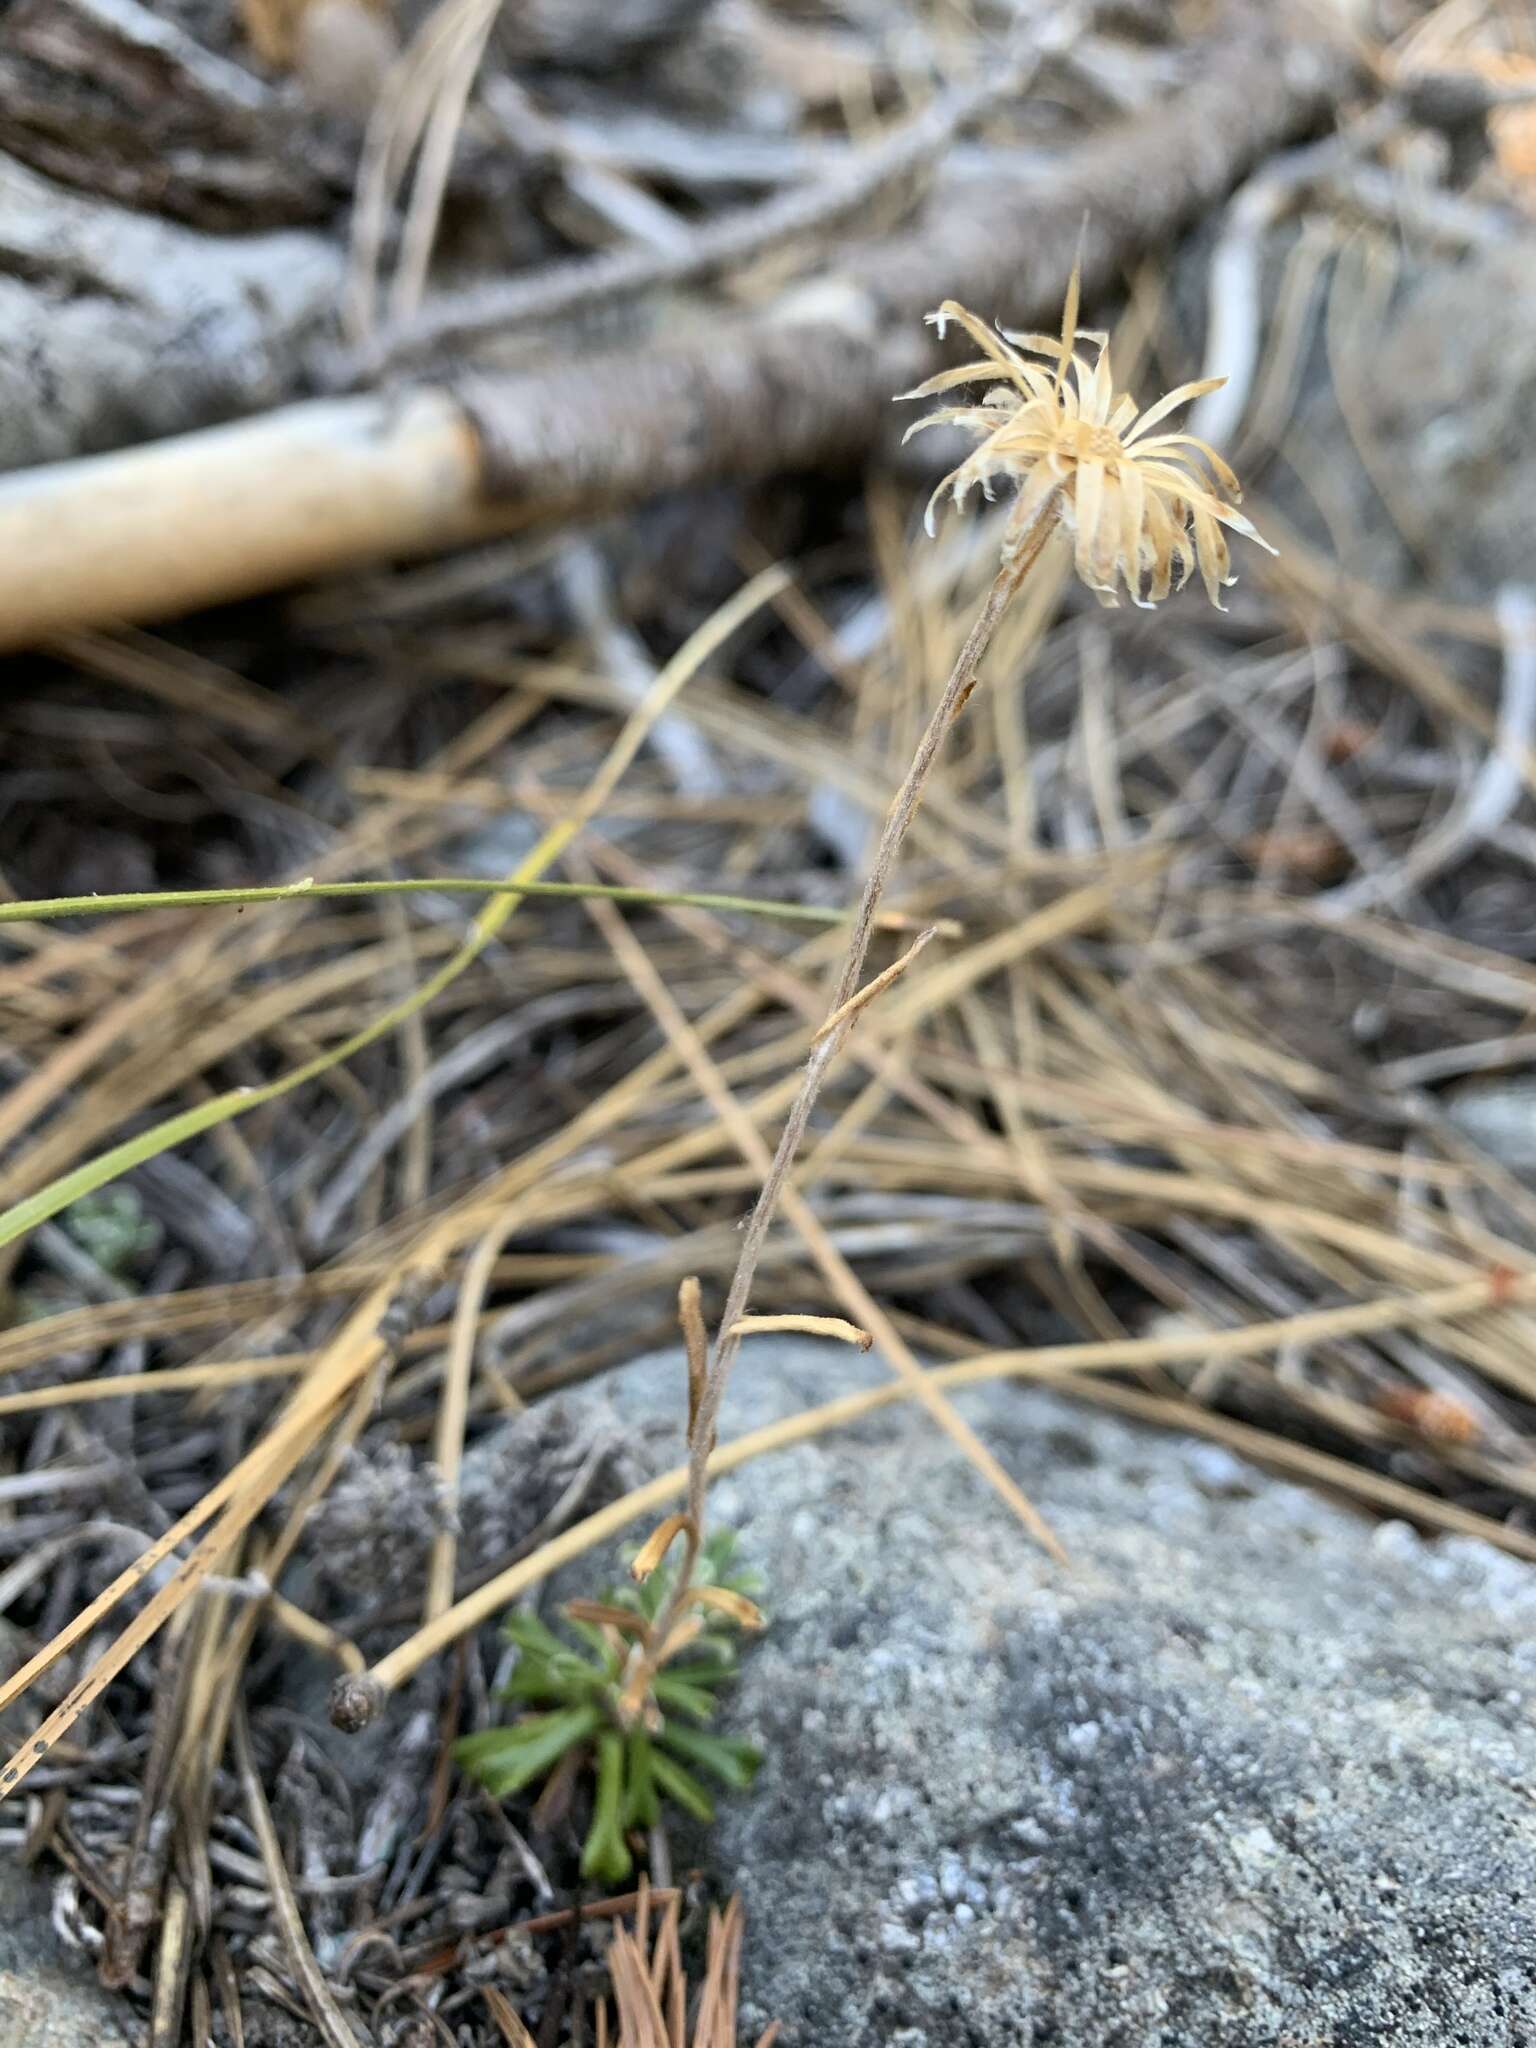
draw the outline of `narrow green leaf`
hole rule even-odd
[[[597,1738],[597,1766],[593,1816],[580,1861],[581,1874],[609,1883],[616,1883],[629,1875],[633,1864],[623,1831],[622,1816],[624,1806],[625,1740],[616,1730],[608,1729]]]
[[[664,1793],[695,1818],[707,1822],[714,1818],[714,1806],[703,1786],[682,1766],[653,1745],[651,1759],[651,1767],[656,1783]]]
[[[569,1648],[538,1615],[527,1612],[514,1612],[508,1616],[503,1625],[503,1634],[528,1656],[552,1658],[571,1654]]]
[[[529,1659],[521,1663],[499,1690],[498,1698],[534,1703],[546,1700],[555,1700],[575,1704],[595,1699],[610,1682],[605,1674],[579,1659],[566,1658],[556,1666],[542,1659]]]
[[[668,1721],[656,1738],[660,1744],[708,1771],[733,1789],[744,1790],[749,1788],[761,1763],[760,1753],[749,1743],[739,1739],[709,1733]]]
[[[598,1625],[577,1617],[565,1616],[566,1625],[588,1645],[601,1665],[603,1673],[610,1678],[616,1676],[621,1662]]]
[[[739,1667],[736,1647],[728,1634],[707,1630],[694,1639],[673,1667],[693,1683],[716,1687],[734,1674]]]
[[[603,1723],[601,1711],[591,1705],[526,1717],[503,1728],[485,1731],[462,1739],[455,1746],[455,1759],[484,1783],[493,1796],[503,1799],[548,1772],[571,1747],[593,1735]]]
[[[483,877],[445,876],[317,883],[307,878],[296,883],[222,888],[105,893],[0,902],[0,925],[170,909],[244,906],[297,901],[430,893],[522,896],[534,899],[575,900],[595,898],[636,906],[677,906],[746,913],[826,926],[842,922],[848,913],[842,909],[795,902],[742,897],[714,892],[666,891],[627,885],[522,881],[515,884]]]
[[[651,1686],[657,1702],[664,1708],[680,1712],[699,1722],[705,1722],[712,1718],[718,1704],[706,1685],[696,1684],[674,1671],[661,1671],[654,1678]]]

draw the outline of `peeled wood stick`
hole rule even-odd
[[[439,389],[292,406],[255,422],[0,478],[0,650],[30,645],[66,629],[159,617],[374,561],[450,548],[480,536],[727,477],[750,477],[859,457],[890,419],[890,394],[917,381],[935,361],[920,315],[947,294],[1026,324],[1057,307],[1084,228],[1082,275],[1090,292],[1114,284],[1129,264],[1214,206],[1267,153],[1327,115],[1352,67],[1306,12],[1228,0],[1218,32],[1192,43],[1186,86],[1063,151],[1046,179],[1002,177],[946,194],[897,235],[840,250],[837,275],[795,290],[748,317],[705,316],[685,339]]]
[[[421,390],[402,398],[357,398],[288,407],[258,419],[177,437],[142,448],[16,472],[0,479],[0,648],[27,645],[63,629],[174,613],[419,549],[469,540],[492,525],[481,493],[479,441],[462,408],[445,392]]]

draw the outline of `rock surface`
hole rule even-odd
[[[0,1859],[0,2048],[120,2048],[137,2039],[129,2006],[99,1988],[88,1962],[66,1950],[51,1926],[49,1886],[7,1857]]]
[[[1536,537],[1536,506],[1525,430],[1536,389],[1536,304],[1528,243],[1520,235],[1455,262],[1436,263],[1404,293],[1381,334],[1363,321],[1353,334],[1348,353],[1363,427],[1387,502],[1434,586],[1461,596],[1483,598],[1506,582],[1529,584]]]
[[[53,1889],[48,1879],[25,1868],[9,1851],[0,1854],[0,2048],[111,2048],[125,2048],[137,2038],[129,2006],[100,1988],[88,1958],[67,1948],[52,1924]],[[0,1677],[9,1677],[24,1657],[23,1639],[6,1623],[0,1620]]]
[[[1536,2037],[1536,1574],[1478,1544],[1374,1524],[1240,1463],[1219,1448],[1144,1431],[1043,1392],[997,1385],[960,1403],[1054,1526],[1073,1559],[1063,1570],[1039,1554],[931,1423],[904,1407],[744,1469],[719,1485],[715,1506],[768,1577],[769,1635],[748,1657],[731,1721],[761,1738],[768,1757],[754,1793],[726,1804],[704,1854],[748,1903],[746,2040],[772,2015],[809,2048],[1513,2048]],[[842,1350],[761,1344],[744,1356],[725,1416],[728,1435],[844,1389],[873,1368]],[[674,1412],[682,1367],[668,1356],[642,1361],[609,1385],[636,1420]]]

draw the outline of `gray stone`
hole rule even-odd
[[[745,2035],[779,2015],[789,2041],[863,2048],[918,2041],[963,2048],[1508,2048],[1536,2039],[1536,1573],[1478,1544],[1384,1527],[1174,1436],[1145,1431],[1046,1393],[1005,1385],[971,1391],[959,1404],[1049,1519],[1072,1558],[1066,1569],[1045,1559],[928,1419],[903,1406],[725,1477],[715,1502],[768,1578],[769,1632],[747,1657],[730,1722],[762,1740],[767,1760],[753,1794],[726,1802],[705,1852],[722,1887],[740,1886],[748,1908]],[[755,1344],[743,1355],[722,1432],[732,1434],[856,1384],[878,1369],[841,1349]],[[637,1420],[672,1413],[680,1367],[672,1356],[640,1362],[619,1379],[616,1397]]]
[[[86,2043],[112,2048],[138,2040],[127,2004],[100,1988],[87,1955],[66,1945],[53,1923],[54,1888],[41,1876],[22,1866],[10,1852],[0,1852],[0,2048],[83,2048]],[[0,1620],[0,1677],[8,1678],[23,1660],[29,1645],[15,1628]]]
[[[1536,1085],[1527,1080],[1501,1078],[1467,1083],[1444,1096],[1442,1104],[1446,1117],[1456,1129],[1514,1173],[1528,1178],[1536,1174]]]
[[[66,1948],[50,1922],[50,1887],[7,1856],[0,1859],[0,2048],[120,2048],[139,2039],[127,2003],[106,1993],[96,1982],[88,1959]]]

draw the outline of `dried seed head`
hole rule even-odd
[[[648,1625],[644,1616],[632,1610],[597,1600],[585,1599],[573,1599],[566,1603],[564,1610],[567,1617],[613,1631],[624,1637],[642,1637],[647,1633]]]
[[[701,1618],[695,1615],[686,1615],[674,1624],[654,1653],[653,1668],[658,1670],[678,1655],[703,1633],[704,1624]]]
[[[914,424],[907,436],[936,424],[955,424],[981,437],[977,449],[939,484],[928,505],[927,524],[932,533],[936,505],[947,493],[959,506],[977,485],[989,499],[998,476],[1012,477],[1018,493],[1005,530],[1004,553],[1011,554],[1042,517],[1057,521],[1075,536],[1075,567],[1080,578],[1105,606],[1117,605],[1121,586],[1137,606],[1151,607],[1198,569],[1210,601],[1221,609],[1219,590],[1234,581],[1224,527],[1275,553],[1234,506],[1241,493],[1235,474],[1208,444],[1185,432],[1148,433],[1175,409],[1226,381],[1218,377],[1182,385],[1140,414],[1132,398],[1113,389],[1107,335],[1076,327],[1079,279],[1074,269],[1059,338],[992,328],[952,300],[927,317],[942,336],[951,319],[978,343],[986,360],[941,371],[903,398],[932,396],[1003,376],[977,403],[947,405]]]
[[[689,1593],[689,1603],[722,1613],[746,1629],[756,1631],[765,1628],[765,1619],[760,1609],[749,1599],[732,1589],[711,1585],[694,1587]]]
[[[627,1731],[639,1724],[654,1733],[660,1726],[663,1718],[651,1692],[652,1681],[665,1658],[659,1654],[652,1656],[636,1647],[622,1690],[613,1710],[621,1726]]]
[[[692,1518],[685,1513],[677,1512],[667,1518],[655,1529],[642,1547],[630,1566],[631,1575],[638,1583],[644,1583],[653,1573],[678,1534],[693,1527]]]
[[[348,1673],[338,1678],[332,1687],[329,1699],[329,1718],[334,1726],[346,1733],[357,1733],[369,1726],[381,1710],[385,1697],[384,1686],[368,1673],[356,1674]]]

